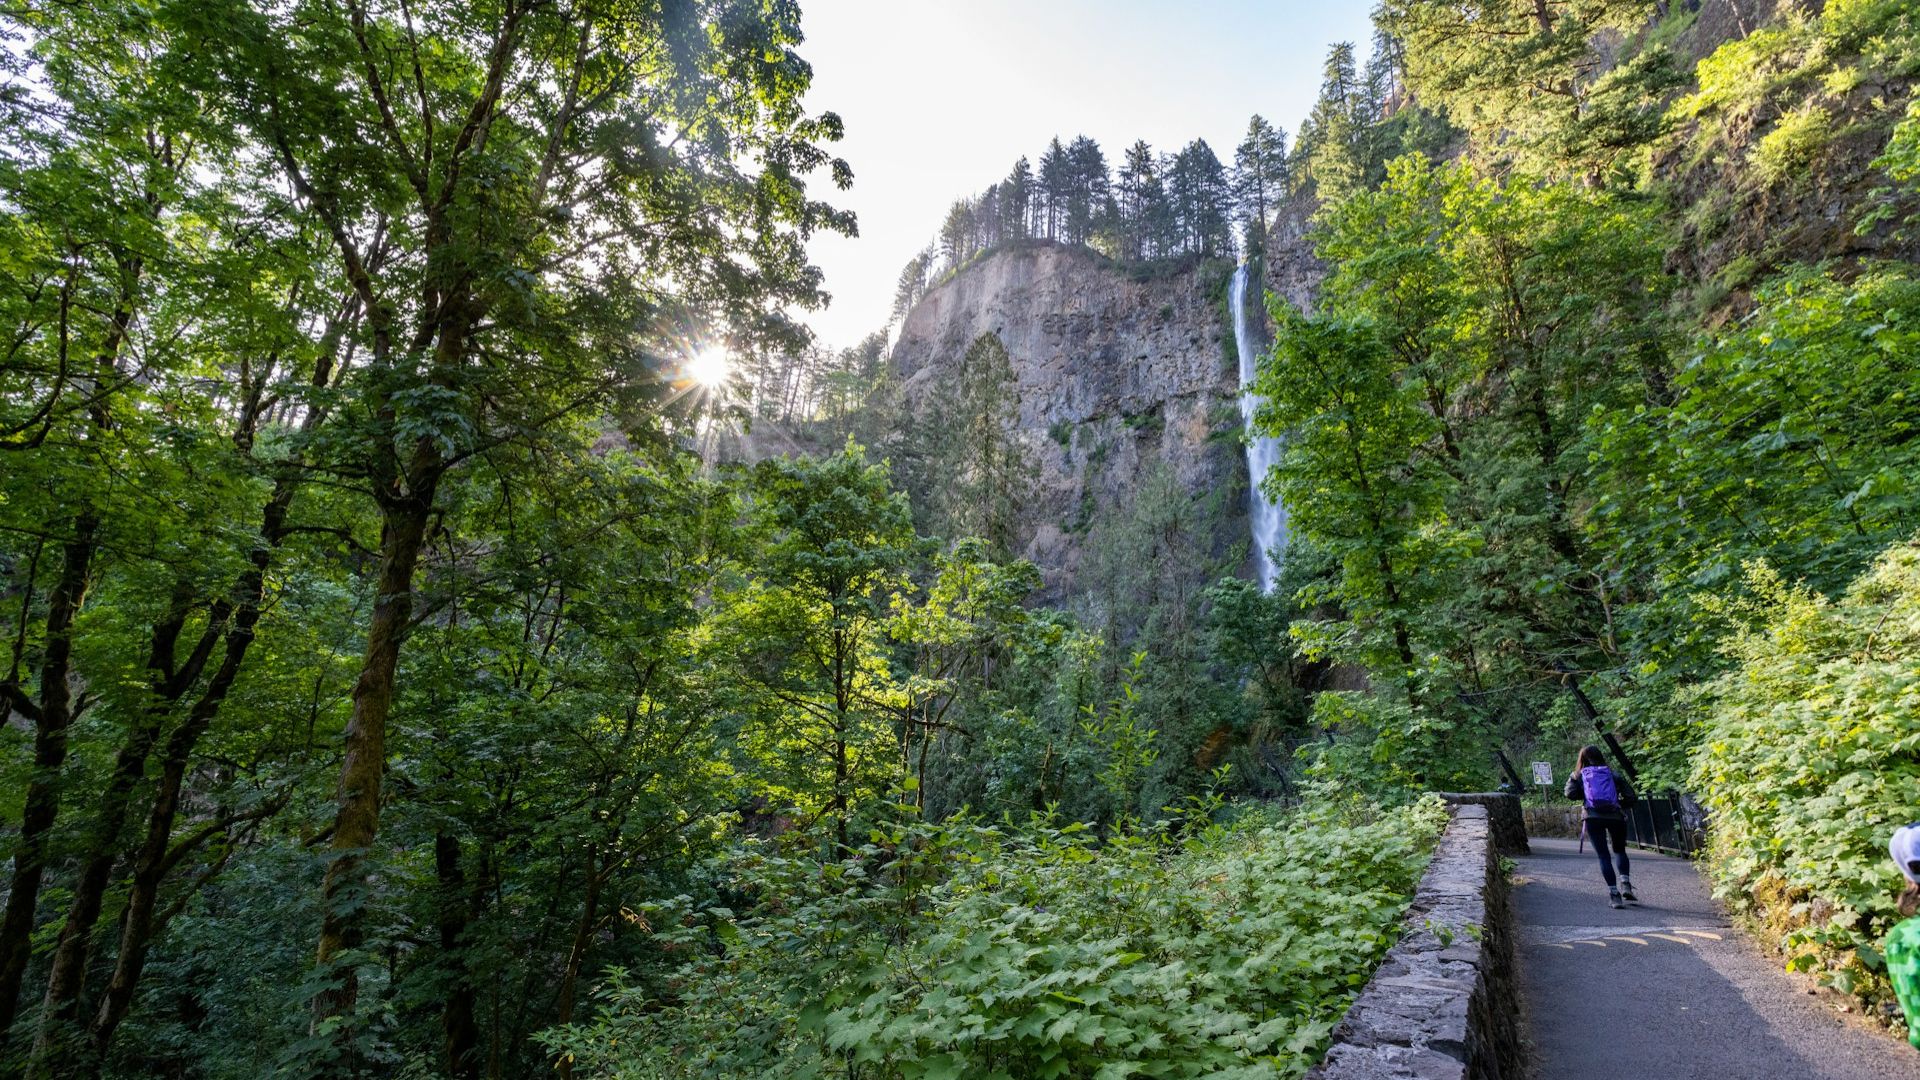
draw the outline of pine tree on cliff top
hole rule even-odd
[[[1256,114],[1251,119],[1246,136],[1237,149],[1233,177],[1234,194],[1238,216],[1245,224],[1250,247],[1256,247],[1263,241],[1267,222],[1273,206],[1287,185],[1287,162],[1286,133]]]

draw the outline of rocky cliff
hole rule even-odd
[[[1018,433],[1039,473],[1026,513],[1025,555],[1043,570],[1049,593],[1059,595],[1073,582],[1095,514],[1127,508],[1142,478],[1163,464],[1183,490],[1198,494],[1231,491],[1226,511],[1208,524],[1216,557],[1246,543],[1246,464],[1239,433],[1237,370],[1223,300],[1230,267],[1217,263],[1159,276],[1132,272],[1086,249],[1050,243],[1029,243],[988,252],[927,293],[907,316],[891,355],[910,405],[923,400],[941,375],[981,333],[997,333],[1010,355],[1019,393]]]
[[[1267,231],[1261,253],[1265,292],[1282,299],[1301,312],[1312,311],[1320,287],[1328,268],[1315,256],[1310,236],[1311,218],[1319,206],[1311,197],[1295,196],[1281,207]],[[1264,328],[1267,322],[1263,308],[1260,323]]]

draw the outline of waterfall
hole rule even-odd
[[[1256,353],[1246,308],[1246,293],[1250,278],[1249,264],[1243,261],[1236,269],[1231,284],[1230,301],[1241,388],[1240,404],[1246,435],[1246,451],[1251,485],[1249,518],[1260,586],[1263,592],[1272,590],[1279,560],[1283,554],[1286,541],[1286,511],[1284,506],[1267,498],[1259,487],[1280,457],[1281,441],[1272,437],[1257,435],[1252,426],[1259,399],[1249,392],[1256,375]]]

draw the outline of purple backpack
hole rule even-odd
[[[1612,770],[1605,766],[1593,766],[1580,769],[1585,796],[1585,805],[1588,809],[1616,813],[1620,810],[1618,790]]]

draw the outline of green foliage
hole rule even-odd
[[[1752,152],[1752,160],[1761,177],[1769,184],[1779,184],[1802,173],[1816,160],[1832,137],[1831,119],[1827,111],[1816,105],[1809,105],[1786,115],[1756,144]]]
[[[1320,95],[1305,125],[1300,149],[1305,159],[1303,173],[1313,181],[1315,194],[1324,205],[1336,205],[1365,187],[1369,167],[1367,141],[1375,114],[1360,82],[1352,43],[1340,42],[1331,46],[1323,68],[1323,79]]]
[[[1674,212],[1704,241],[1737,236],[1749,208],[1879,140],[1887,186],[1852,221],[1876,243],[1899,243],[1920,184],[1920,14],[1904,0],[1837,0],[1724,44],[1670,109],[1693,12],[1634,0],[1389,2],[1366,69],[1340,44],[1295,141],[1255,117],[1229,171],[1207,145],[1127,148],[1116,179],[1092,139],[1071,139],[954,211],[900,277],[895,317],[993,245],[1051,237],[1128,260],[1124,273],[1226,304],[1235,213],[1255,249],[1276,209],[1304,221],[1329,272],[1311,313],[1276,307],[1260,424],[1289,441],[1268,488],[1292,507],[1294,536],[1278,593],[1228,578],[1244,554],[1217,540],[1239,491],[1191,492],[1169,468],[1143,467],[1124,506],[1085,486],[1073,528],[1086,545],[1063,611],[1021,550],[1032,479],[1012,359],[993,333],[969,342],[914,418],[879,334],[835,354],[806,346],[791,313],[822,298],[805,239],[853,225],[804,181],[848,182],[832,114],[808,115],[794,6],[706,2],[603,11],[537,5],[108,2],[10,11],[0,93],[0,562],[10,659],[1,677],[0,1071],[12,1076],[534,1075],[570,1052],[575,1076],[1298,1075],[1389,938],[1440,819],[1420,791],[1488,785],[1496,743],[1561,756],[1586,726],[1554,682],[1578,671],[1656,783],[1693,777],[1714,806],[1722,889],[1780,927],[1797,963],[1874,996],[1893,879],[1878,853],[1885,828],[1912,816],[1920,623],[1920,523],[1920,284],[1902,264],[1773,269],[1795,252],[1733,251],[1691,298],[1732,321],[1681,329],[1661,205],[1627,188],[1669,128],[1755,177]],[[687,452],[736,419],[843,451],[710,470]],[[737,385],[696,395],[679,378],[688,341],[721,342],[746,370]],[[1227,790],[1308,797],[1305,809],[1214,825]],[[1142,410],[1084,463],[1128,462],[1166,421]],[[580,1004],[606,969],[617,971],[591,1023]],[[1470,692],[1521,685],[1507,713]]]
[[[1893,138],[1887,139],[1887,151],[1880,163],[1890,177],[1908,186],[1920,186],[1920,101],[1907,105],[1907,117],[1893,131]]]
[[[1179,824],[1106,837],[1041,815],[1021,827],[987,827],[961,818],[934,827],[908,817],[876,824],[858,857],[833,865],[750,852],[736,870],[762,899],[742,918],[724,910],[658,912],[663,945],[688,959],[670,979],[616,978],[595,1021],[549,1037],[581,1075],[637,1077],[945,1077],[1298,1076],[1310,1066],[1372,962],[1386,947],[1445,813],[1430,802],[1392,811],[1250,812],[1230,826],[1208,826],[1205,802]]]
[[[1425,103],[1440,110],[1472,137],[1475,151],[1502,165],[1530,174],[1618,182],[1630,174],[1635,155],[1663,131],[1663,101],[1685,78],[1666,47],[1657,39],[1644,42],[1618,63],[1605,65],[1597,51],[1609,36],[1637,34],[1651,22],[1656,5],[1649,0],[1589,0],[1573,3],[1536,3],[1531,0],[1481,0],[1463,5],[1426,0],[1390,0],[1378,11],[1379,24],[1405,44],[1408,87]]]
[[[1158,755],[1126,813],[1146,815],[1204,785],[1223,747],[1249,734],[1246,698],[1223,679],[1206,652],[1205,583],[1228,572],[1238,557],[1213,548],[1221,520],[1230,512],[1230,490],[1195,492],[1182,483],[1167,464],[1159,461],[1138,477],[1131,504],[1102,506],[1094,520],[1080,574],[1082,625],[1102,641],[1097,668],[1103,692],[1081,702],[1115,695],[1130,669],[1143,723],[1153,730]]]
[[[1729,41],[1699,63],[1695,72],[1696,89],[1675,104],[1674,109],[1683,115],[1697,116],[1710,111],[1740,111],[1752,108],[1782,86],[1781,78],[1798,72],[1799,66],[1795,47],[1803,30],[1793,24],[1766,28]]]
[[[1698,23],[1700,8],[1687,4],[1668,5],[1665,15],[1657,21],[1642,40],[1641,44],[1646,47],[1658,46],[1672,50],[1677,46],[1681,37]]]
[[[755,570],[719,597],[724,613],[714,628],[716,646],[737,659],[756,722],[747,729],[746,752],[759,763],[781,805],[796,805],[812,819],[828,818],[844,843],[849,819],[863,799],[879,796],[893,786],[900,766],[893,720],[908,704],[904,688],[889,659],[883,638],[891,596],[907,587],[907,571],[918,543],[905,497],[891,489],[886,465],[867,463],[862,448],[852,444],[828,458],[774,458],[755,465],[751,479],[755,525],[766,538]]]
[[[1031,610],[1026,603],[1040,584],[1040,574],[1030,562],[995,563],[985,540],[967,537],[933,560],[933,580],[921,601],[895,593],[888,637],[911,652],[911,672],[904,690],[907,717],[900,734],[902,759],[913,769],[920,805],[945,813],[965,805],[998,806],[997,793],[976,782],[973,770],[1022,774],[1002,793],[1013,798],[1026,798],[1046,781],[1014,765],[1015,759],[1031,758],[1031,746],[1009,745],[993,736],[1009,717],[1024,719],[1023,706],[1030,706],[1035,680],[1030,670],[1061,654],[1068,631],[1057,616]]]
[[[1259,387],[1270,399],[1259,423],[1290,442],[1273,484],[1293,509],[1293,530],[1339,567],[1301,592],[1303,607],[1332,599],[1348,617],[1300,627],[1311,653],[1356,661],[1393,685],[1461,677],[1477,686],[1577,659],[1600,668],[1618,643],[1605,632],[1603,564],[1583,537],[1583,421],[1589,410],[1646,401],[1666,380],[1658,233],[1644,205],[1629,199],[1515,177],[1503,183],[1477,178],[1470,168],[1405,157],[1392,163],[1382,187],[1356,196],[1322,216],[1316,250],[1335,267],[1323,290],[1321,313],[1308,319],[1276,306],[1277,346]]]
[[[1081,728],[1087,737],[1087,748],[1099,759],[1092,775],[1108,798],[1108,817],[1123,815],[1137,796],[1146,772],[1159,757],[1153,746],[1156,732],[1145,725],[1138,711],[1139,696],[1136,687],[1147,654],[1141,652],[1134,655],[1121,682],[1118,696],[1101,708],[1091,703],[1082,706]]]
[[[1313,722],[1328,738],[1303,744],[1295,754],[1302,761],[1304,777],[1323,789],[1358,794],[1387,803],[1403,802],[1433,791],[1489,789],[1499,782],[1491,761],[1491,748],[1499,745],[1497,734],[1454,710],[1419,706],[1390,693],[1324,691],[1313,698]]]
[[[1868,69],[1893,77],[1911,77],[1920,73],[1920,18],[1909,5],[1897,0],[1837,0],[1823,8],[1821,29],[1831,43],[1832,51],[1844,56],[1857,55]]]
[[[1788,13],[1772,24],[1726,42],[1697,64],[1695,89],[1672,103],[1669,120],[1690,127],[1691,156],[1695,164],[1710,162],[1731,147],[1751,142],[1748,157],[1760,187],[1775,187],[1792,178],[1820,174],[1831,156],[1827,146],[1856,131],[1885,130],[1896,114],[1882,94],[1863,107],[1855,101],[1862,86],[1900,85],[1920,71],[1920,22],[1909,5],[1895,0],[1854,0],[1829,4],[1816,14]],[[1869,228],[1887,209],[1883,202],[1859,227]],[[1755,187],[1740,174],[1734,178],[1739,187]]]
[[[1722,896],[1780,928],[1793,967],[1822,969],[1823,982],[1876,1000],[1890,997],[1876,943],[1899,918],[1894,898],[1905,880],[1886,855],[1891,829],[1920,817],[1920,671],[1920,541],[1891,547],[1835,601],[1782,577],[1762,562],[1747,565],[1748,600],[1713,605],[1735,625],[1724,646],[1735,668],[1689,697],[1702,714],[1704,731],[1693,777],[1713,813],[1713,872]]]
[[[1894,182],[1890,185],[1874,189],[1872,202],[1861,215],[1854,231],[1862,235],[1869,234],[1885,222],[1895,222],[1894,235],[1903,238],[1907,229],[1920,214],[1920,210],[1909,209],[1914,197],[1920,194],[1920,98],[1909,103],[1905,116],[1893,129],[1883,153],[1875,162]]]
[[[808,187],[850,178],[827,151],[840,121],[800,107],[808,81],[793,7],[697,3],[581,13],[537,4],[107,3],[7,12],[0,134],[0,455],[0,544],[10,661],[0,675],[6,914],[0,934],[0,1071],[10,1076],[476,1073],[481,1043],[499,1072],[539,1071],[529,1031],[567,1017],[598,962],[629,957],[608,927],[618,909],[668,886],[708,847],[736,796],[737,694],[700,652],[720,570],[740,565],[734,491],[701,478],[677,448],[693,426],[671,383],[685,337],[728,337],[735,346],[794,342],[793,309],[821,298],[803,239],[853,225]]]
[[[1885,170],[1894,181],[1913,189],[1920,189],[1920,99],[1909,104],[1905,118],[1896,126],[1883,155],[1876,163]]]
[[[1590,420],[1597,499],[1593,527],[1622,567],[1639,567],[1647,579],[1622,619],[1650,676],[1683,679],[1714,667],[1711,642],[1719,632],[1694,601],[1700,591],[1736,589],[1741,565],[1760,558],[1825,592],[1838,591],[1877,550],[1920,525],[1912,403],[1920,397],[1920,368],[1914,360],[1920,327],[1920,286],[1904,267],[1870,267],[1850,282],[1810,268],[1785,275],[1758,291],[1758,309],[1740,325],[1696,343],[1697,354],[1675,377],[1671,402],[1595,412]]]
[[[1005,559],[1023,543],[1022,524],[1036,465],[1019,429],[1020,392],[1010,356],[998,335],[990,331],[975,338],[961,355],[942,364],[939,376],[903,437],[903,478],[927,531],[945,537],[978,537],[988,541],[996,555]],[[1055,439],[1071,431],[1055,427]]]
[[[1394,368],[1378,326],[1369,320],[1306,319],[1281,302],[1270,305],[1277,341],[1272,362],[1264,367],[1254,389],[1264,397],[1257,421],[1265,432],[1288,436],[1284,455],[1262,487],[1293,510],[1288,524],[1292,534],[1325,550],[1341,569],[1334,581],[1304,589],[1299,598],[1304,607],[1328,600],[1338,603],[1346,619],[1317,628],[1303,643],[1308,658],[1343,654],[1402,680],[1413,678],[1415,659],[1408,622],[1420,605],[1436,594],[1442,542],[1429,527],[1437,517],[1440,492],[1438,472],[1430,467],[1406,468],[1414,449],[1432,436],[1436,422],[1394,378]]]
[[[1247,132],[1235,153],[1233,185],[1239,216],[1244,223],[1244,249],[1257,252],[1264,248],[1267,227],[1273,209],[1291,186],[1285,131],[1274,127],[1257,114],[1251,118]]]
[[[1207,589],[1206,643],[1209,656],[1248,672],[1247,691],[1254,707],[1255,722],[1263,729],[1255,742],[1296,737],[1305,726],[1306,700],[1300,684],[1302,672],[1290,633],[1290,625],[1297,613],[1292,602],[1292,591],[1279,587],[1263,593],[1257,583],[1238,578],[1225,578]]]
[[[956,681],[953,694],[927,700],[940,729],[927,729],[935,736],[921,794],[927,812],[939,819],[963,808],[994,817],[1009,813],[1019,816],[1049,804],[1077,820],[1092,820],[1115,811],[1092,776],[1100,761],[1080,724],[1086,708],[1095,704],[1103,690],[1101,639],[1073,627],[1059,612],[1039,612],[1011,649],[985,659],[977,680]]]
[[[1204,140],[1195,140],[1175,153],[1156,155],[1143,140],[1127,148],[1116,180],[1098,143],[1083,134],[1066,143],[1053,137],[1035,168],[1021,156],[1005,180],[951,204],[937,239],[903,267],[896,289],[892,319],[901,321],[925,292],[995,250],[1040,240],[1069,244],[1123,263],[1123,270],[1138,281],[1170,276],[1197,260],[1227,256],[1233,251],[1231,223],[1236,214],[1250,222],[1264,211],[1266,199],[1285,182],[1284,136],[1256,117],[1231,173]]]

